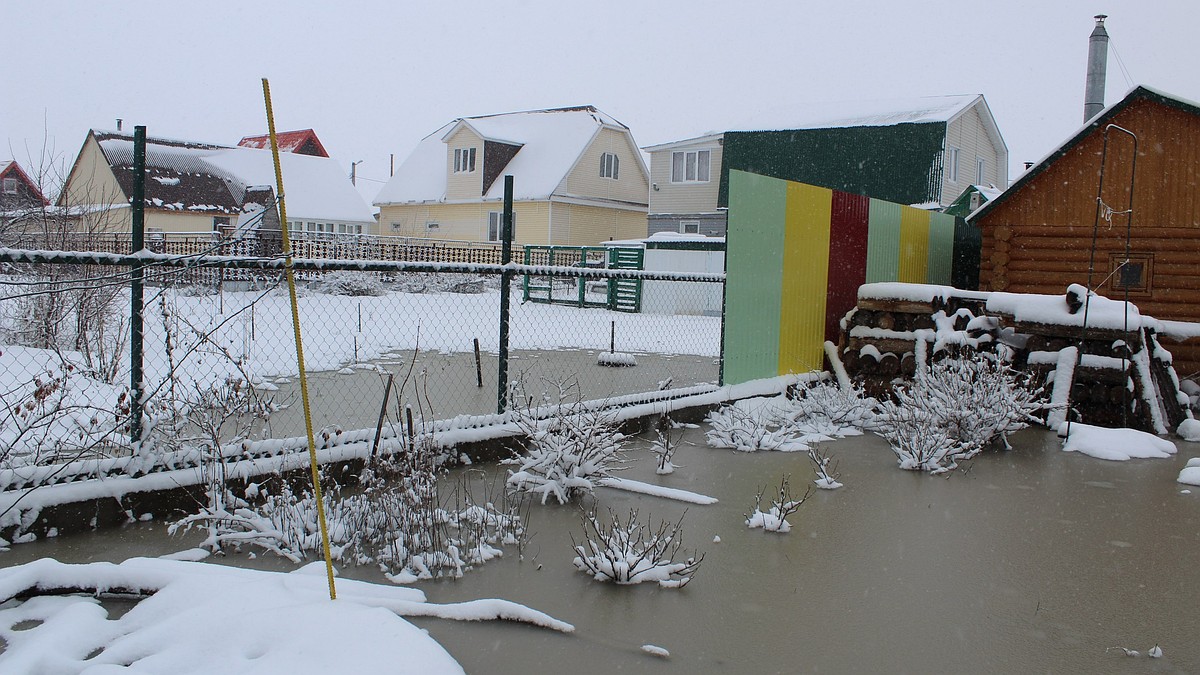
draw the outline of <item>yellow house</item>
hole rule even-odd
[[[260,203],[273,200],[275,177],[271,151],[158,138],[146,138],[145,224],[149,235],[176,236],[228,234],[238,230],[239,220],[262,209]],[[349,234],[373,234],[376,222],[371,210],[334,159],[285,152],[280,156],[291,229]],[[90,130],[58,199],[57,205],[77,209],[105,208],[109,220],[104,230],[110,232],[130,232],[131,216],[128,207],[133,191],[133,135],[127,132]]]
[[[514,176],[514,241],[520,244],[591,246],[608,240],[646,237],[649,187],[648,171],[628,127],[593,107],[587,106],[500,114],[456,119],[425,138],[405,161],[375,199],[380,211],[380,235],[461,241],[500,241],[505,175]]]

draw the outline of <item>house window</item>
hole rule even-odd
[[[680,221],[679,226],[679,232],[683,234],[699,234],[699,221],[692,220],[690,221]]]
[[[503,212],[499,211],[489,212],[488,229],[488,241],[501,241],[503,218]],[[512,227],[515,238],[516,224],[516,213],[512,213]]]
[[[1152,290],[1153,267],[1154,257],[1152,253],[1131,253],[1127,256],[1123,253],[1110,254],[1110,276],[1112,289],[1120,293],[1127,291],[1132,294],[1149,294]]]
[[[671,179],[672,183],[693,182],[708,182],[710,178],[710,150],[700,150],[696,151],[681,151],[672,153],[672,162]]]
[[[619,161],[617,155],[610,153],[603,153],[601,157],[600,174],[602,178],[618,179]]]
[[[976,167],[976,184],[981,185],[985,184],[984,178],[985,176],[985,160],[982,158],[977,158]]]
[[[958,182],[959,148],[951,146],[947,149],[946,158],[946,164],[945,171],[948,182]]]
[[[4,194],[10,194],[15,195],[18,191],[18,181],[14,178],[3,178],[3,190]]]
[[[455,149],[454,154],[454,173],[474,172],[476,167],[476,148],[472,147],[470,148],[463,148]]]
[[[231,224],[231,219],[227,216],[214,216],[212,222],[213,231],[219,231],[223,228],[228,228]]]

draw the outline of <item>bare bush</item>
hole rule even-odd
[[[368,272],[348,271],[335,271],[327,274],[322,279],[321,288],[323,292],[336,295],[357,296],[381,296],[387,293],[378,276]]]

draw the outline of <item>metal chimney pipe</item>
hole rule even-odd
[[[1085,91],[1084,114],[1084,122],[1088,121],[1104,109],[1108,42],[1109,37],[1104,25],[1107,15],[1095,15],[1096,25],[1090,36],[1089,44]]]
[[[122,130],[122,126],[123,120],[122,118],[116,118],[116,128],[117,132]]]

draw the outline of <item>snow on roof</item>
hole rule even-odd
[[[660,231],[643,238],[620,240],[610,240],[601,243],[605,246],[643,246],[647,243],[677,242],[704,243],[716,244],[725,242],[725,238],[696,234],[689,234],[667,231]]]
[[[790,106],[785,109],[756,111],[753,118],[733,120],[721,130],[707,132],[688,139],[689,141],[713,138],[726,131],[761,131],[890,126],[909,123],[948,123],[982,99],[980,94],[955,95],[833,102],[815,102]],[[679,141],[644,148],[648,150],[663,149]]]
[[[146,165],[155,180],[146,182],[147,202],[159,207],[232,213],[240,213],[247,186],[276,184],[271,151],[165,139],[147,138]],[[336,161],[329,158],[281,152],[280,160],[290,219],[312,219],[370,223],[374,222],[373,212],[354,188]],[[133,136],[122,132],[98,132],[93,132],[107,160],[125,189],[132,178]]]
[[[519,112],[458,119],[445,125],[425,138],[402,164],[376,197],[375,205],[396,203],[442,201],[446,199],[447,169],[447,137],[460,126],[465,126],[486,140],[518,145],[520,149],[503,169],[501,174],[514,176],[514,200],[547,199],[555,191],[600,129],[605,126],[627,129],[622,123],[590,106],[571,108]],[[503,181],[497,179],[482,198],[487,199],[503,199]]]

